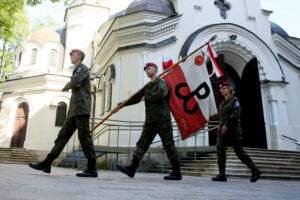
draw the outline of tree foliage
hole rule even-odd
[[[42,3],[46,1],[57,2],[63,2],[68,5],[69,0],[1,0],[0,3],[0,80],[8,73],[13,70],[15,61],[14,56],[14,51],[17,45],[24,41],[24,40],[29,33],[29,23],[27,18],[24,12],[24,5],[34,6]],[[40,23],[39,26],[45,26],[49,25],[54,27],[53,20],[48,19],[47,24]]]
[[[30,6],[34,6],[42,3],[46,1],[46,0],[26,0],[26,4]],[[62,2],[63,1],[65,4],[66,6],[69,2],[69,0],[48,0],[49,1],[54,2],[52,3],[57,2]]]
[[[33,32],[44,27],[60,28],[64,26],[63,25],[58,23],[52,18],[49,16],[44,16],[46,17],[36,18],[34,19],[32,24],[33,24],[31,28],[32,33]]]
[[[27,18],[23,10],[21,10],[15,13],[14,14],[14,18],[17,20],[14,22],[14,26],[11,29],[12,34],[1,35],[0,42],[0,76],[1,78],[5,76],[8,73],[13,70],[14,66],[14,53],[16,46],[22,42],[26,37],[29,33],[29,23]]]

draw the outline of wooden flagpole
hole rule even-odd
[[[90,130],[91,132],[93,131],[105,121],[116,112],[113,111],[117,108],[120,109],[126,105],[126,103],[130,101],[135,95],[146,87],[151,81],[150,81],[142,87],[139,91],[133,94],[124,101],[119,105],[116,107],[103,119]],[[180,60],[167,69],[160,73],[157,77],[160,77],[164,75],[180,63],[187,59],[187,58],[191,56],[212,41],[216,39],[217,36],[215,34],[210,40],[193,51],[189,54],[184,57]]]

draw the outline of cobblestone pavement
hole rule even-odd
[[[148,173],[137,173],[134,179],[128,177],[116,171],[107,171],[99,170],[99,178],[78,178],[75,175],[79,170],[53,167],[51,174],[46,174],[42,172],[31,169],[27,165],[13,164],[4,164],[0,163],[0,200],[184,200],[239,200],[243,199],[248,200],[296,200],[300,199],[300,181],[289,181],[267,180],[262,179],[255,183],[250,183],[249,179],[229,179],[228,182],[212,182],[209,178],[184,176],[182,181],[165,181],[162,174]]]

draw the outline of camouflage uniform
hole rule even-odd
[[[70,104],[68,112],[67,117],[62,128],[59,133],[57,139],[55,140],[55,144],[50,153],[51,157],[57,158],[77,128],[79,140],[86,157],[92,164],[93,166],[96,159],[92,138],[90,134],[89,119],[91,108],[91,92],[90,77],[88,68],[85,65],[81,64],[74,69],[70,82],[65,85],[64,90],[72,89],[72,95],[70,100]]]
[[[219,110],[220,122],[218,131],[217,136],[217,141],[216,148],[217,146],[218,163],[219,167],[225,171],[226,159],[226,146],[232,145],[235,152],[239,159],[251,169],[255,166],[251,159],[243,149],[242,144],[242,139],[243,141],[241,126],[240,121],[240,117],[241,109],[239,101],[236,97],[232,96],[224,100],[221,104]],[[228,128],[224,135],[221,134],[221,129],[225,124]]]
[[[179,157],[175,145],[173,138],[173,132],[171,119],[170,112],[168,106],[168,98],[169,90],[167,85],[165,81],[161,78],[157,78],[154,82],[149,84],[129,101],[125,106],[126,106],[138,103],[144,97],[146,112],[146,119],[144,124],[142,133],[137,143],[135,151],[133,155],[134,159],[141,160],[154,139],[157,133],[158,133],[162,141],[163,146],[172,165],[179,165]]]

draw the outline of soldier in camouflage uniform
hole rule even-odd
[[[164,177],[165,180],[181,180],[182,178],[180,171],[179,158],[175,145],[173,138],[173,132],[171,119],[170,112],[168,106],[168,99],[169,91],[168,87],[166,83],[163,79],[157,77],[157,66],[153,63],[147,63],[144,68],[147,75],[151,80],[150,84],[146,85],[143,90],[137,93],[131,100],[127,102],[125,106],[132,105],[138,103],[142,100],[146,101],[145,102],[146,114],[146,119],[144,125],[143,130],[139,139],[136,145],[136,147],[131,164],[128,166],[123,166],[117,165],[116,167],[122,172],[133,178],[141,160],[151,144],[157,134],[158,133],[162,141],[163,146],[167,154],[169,160],[173,168],[172,174]],[[118,111],[118,106],[114,112]]]
[[[89,70],[82,62],[85,56],[85,54],[81,50],[75,49],[70,52],[71,61],[75,68],[71,77],[71,81],[66,84],[62,90],[64,93],[71,89],[72,93],[68,112],[67,117],[62,128],[59,133],[54,146],[51,151],[47,156],[45,160],[39,163],[30,163],[29,166],[37,170],[41,170],[46,173],[51,173],[51,164],[59,155],[77,128],[78,130],[78,137],[84,153],[88,160],[88,164],[87,168],[84,172],[75,174],[79,177],[97,177],[98,175],[96,169],[96,158],[92,138],[90,134],[89,120],[91,108],[91,91]]]
[[[261,171],[257,169],[251,158],[248,155],[243,149],[242,144],[242,140],[243,140],[241,127],[240,122],[240,117],[241,109],[239,101],[236,97],[233,96],[233,89],[231,83],[227,82],[223,82],[220,86],[220,91],[225,98],[220,105],[219,111],[220,121],[219,128],[217,134],[217,145],[216,143],[218,160],[219,174],[211,179],[214,181],[228,181],[225,174],[226,162],[226,147],[231,144],[238,158],[251,169],[252,175],[250,181],[253,182],[257,181],[260,177]]]

